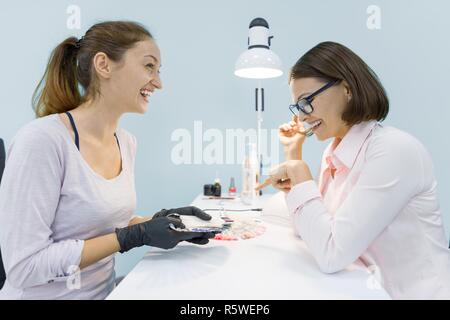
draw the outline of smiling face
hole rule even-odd
[[[102,95],[107,94],[114,104],[123,112],[145,113],[150,99],[156,89],[162,89],[162,85],[159,73],[161,62],[160,50],[156,44],[152,39],[147,39],[136,43],[131,49],[127,50],[122,59],[117,63],[111,63],[111,73],[107,83],[102,89]]]
[[[350,128],[342,119],[342,114],[347,107],[348,103],[351,98],[351,93],[345,81],[341,81],[322,92],[313,98],[312,105],[314,109],[312,113],[307,115],[301,112],[299,120],[311,124],[315,123],[319,125],[314,128],[314,133],[320,141],[335,137],[342,139]],[[297,103],[301,99],[307,97],[325,85],[325,82],[317,78],[308,77],[310,78],[300,78],[291,80],[290,87],[293,104]]]

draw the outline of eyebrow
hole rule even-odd
[[[149,57],[153,58],[156,62],[157,63],[158,63],[158,59],[154,56],[150,54],[148,55],[143,56],[145,57]]]
[[[301,100],[303,97],[313,94],[309,92],[308,92],[301,94],[297,99],[297,101]]]

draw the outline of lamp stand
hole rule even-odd
[[[264,88],[262,88],[261,81],[259,81],[258,86],[255,90],[255,107],[257,114],[257,148],[258,168],[257,183],[259,184],[261,181],[262,170],[263,164],[263,160],[261,148],[261,133],[263,118],[262,114],[264,111]],[[262,190],[260,190],[259,194],[262,195]]]

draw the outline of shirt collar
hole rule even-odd
[[[344,137],[336,147],[337,141],[336,137],[327,149],[326,156],[331,156],[332,159],[336,159],[346,167],[350,169],[353,165],[363,144],[373,129],[378,123],[376,120],[366,121],[352,126]]]

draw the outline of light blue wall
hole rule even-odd
[[[448,35],[450,28],[450,1],[377,0],[315,1],[286,0],[214,1],[209,0],[183,1],[179,0],[151,1],[30,1],[17,0],[0,2],[0,109],[0,135],[9,142],[18,129],[33,118],[30,103],[32,93],[44,70],[50,51],[67,36],[74,35],[81,36],[92,24],[103,20],[122,19],[139,21],[149,27],[160,45],[163,60],[162,77],[165,89],[152,98],[148,113],[144,115],[126,115],[121,124],[138,137],[137,173],[138,213],[145,215],[164,207],[174,207],[188,204],[202,189],[203,184],[212,181],[217,171],[226,185],[232,175],[240,186],[240,165],[174,165],[171,161],[171,150],[175,143],[170,138],[173,131],[178,128],[193,130],[193,120],[202,120],[205,129],[250,128],[255,126],[253,81],[235,78],[233,71],[235,60],[245,48],[248,24],[256,16],[267,18],[274,36],[272,49],[283,59],[285,72],[307,50],[319,42],[329,40],[343,43],[360,55],[378,74],[386,88],[391,102],[391,111],[386,123],[410,132],[424,143],[432,155],[439,184],[440,199],[447,230],[450,229],[450,176],[448,168],[450,156],[446,127],[450,117],[449,74],[450,41]],[[265,128],[274,128],[289,118],[288,104],[290,100],[286,76],[265,82],[266,96]],[[306,142],[304,156],[315,173],[318,169],[318,162],[326,144],[317,142],[314,138]],[[141,248],[117,258],[117,270],[120,275],[128,272],[147,249]],[[70,30],[66,27],[67,7],[73,3],[81,8],[81,30]],[[368,15],[365,11],[370,4],[381,8],[381,30],[369,30],[366,25]]]

